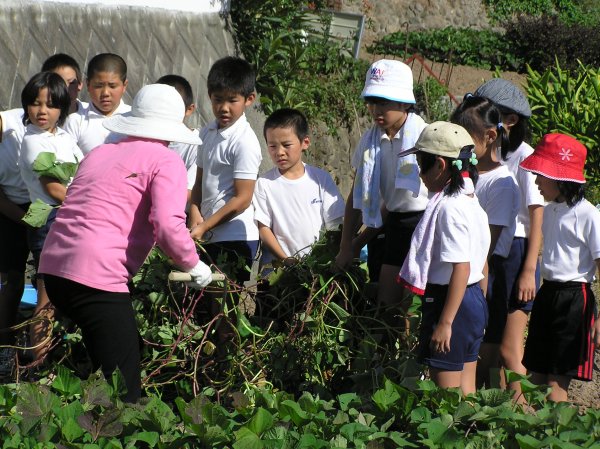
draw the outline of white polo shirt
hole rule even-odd
[[[76,112],[69,115],[64,126],[65,131],[74,137],[79,147],[85,156],[94,148],[105,143],[115,143],[124,138],[124,136],[110,131],[101,124],[107,116],[103,115],[90,101],[86,107],[82,107]],[[121,100],[119,105],[112,115],[113,116],[129,112],[132,108]]]
[[[476,197],[462,194],[458,194],[444,199],[437,217],[432,252],[431,263],[429,269],[427,282],[433,284],[448,285],[453,271],[453,263],[470,262],[470,272],[467,284],[471,285],[483,279],[483,269],[485,265],[490,244],[490,232],[486,214],[481,207]]]
[[[570,207],[565,203],[550,202],[545,206],[544,211],[542,230],[544,236],[541,267],[541,276],[546,280],[565,282],[571,281],[580,282],[592,282],[596,272],[596,260],[600,258],[600,211],[585,199]]]
[[[29,192],[29,200],[33,203],[36,199],[40,199],[44,202],[51,205],[57,205],[56,200],[47,194],[42,185],[37,174],[33,171],[32,166],[39,154],[43,152],[50,152],[56,154],[56,158],[57,162],[78,162],[83,159],[83,155],[72,136],[59,127],[54,134],[46,131],[30,123],[26,128],[26,132],[21,146],[20,163],[21,174]]]
[[[483,209],[487,213],[489,225],[497,225],[503,228],[496,244],[493,254],[503,257],[507,257],[509,253],[515,233],[516,223],[516,218],[520,205],[520,196],[518,187],[514,178],[506,166],[501,165],[497,168],[485,173],[480,174],[475,188],[475,192]]]
[[[262,158],[260,144],[246,117],[242,115],[237,121],[226,128],[219,129],[216,121],[211,122],[200,131],[200,137],[203,142],[198,151],[197,166],[203,170],[201,214],[205,219],[211,216],[225,205],[234,195],[234,179],[256,180]],[[254,219],[254,212],[251,204],[247,209],[227,222],[215,227],[205,236],[210,242],[229,241],[251,241],[258,240],[258,229]]]
[[[258,178],[254,194],[253,203],[255,207],[255,219],[272,230],[278,242],[287,256],[304,255],[310,251],[310,247],[319,237],[322,230],[330,229],[342,223],[344,215],[345,203],[343,198],[329,173],[321,169],[305,164],[305,172],[303,176],[297,179],[288,179],[281,175],[277,168],[273,168]]]
[[[535,183],[536,175],[533,173],[523,169],[518,165],[527,157],[533,153],[533,148],[523,141],[515,152],[509,154],[506,160],[500,162],[508,167],[513,176],[516,180],[520,194],[520,205],[516,219],[515,237],[528,237],[530,232],[530,224],[529,207],[533,205],[538,205],[543,206],[545,203],[543,197]]]
[[[179,142],[171,142],[168,147],[175,151],[181,158],[186,166],[187,174],[187,186],[188,190],[192,190],[195,182],[197,170],[197,157],[199,145],[187,144]],[[200,132],[197,130],[193,130],[193,132]]]
[[[26,185],[22,178],[19,165],[21,144],[25,133],[25,126],[22,121],[23,117],[23,109],[19,108],[0,112],[0,117],[2,121],[2,138],[0,144],[0,186],[8,199],[15,204],[25,204],[29,202],[29,193]]]

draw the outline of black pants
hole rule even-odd
[[[121,293],[109,292],[92,288],[63,278],[45,274],[44,279],[48,295],[51,301],[59,311],[68,317],[80,327],[85,345],[93,364],[94,370],[101,368],[104,375],[108,380],[118,366],[124,377],[127,389],[127,394],[123,399],[128,402],[135,402],[140,398],[141,390],[140,351],[139,336],[134,313],[129,293]]]

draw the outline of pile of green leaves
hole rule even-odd
[[[321,35],[315,35],[307,32],[307,7],[310,2],[310,13],[318,15],[325,24],[332,19],[324,10],[326,1],[300,2],[293,0],[241,0],[232,3],[230,14],[235,37],[241,53],[253,64],[257,71],[257,89],[262,107],[267,115],[283,106],[301,109],[311,122],[317,121],[324,122],[333,134],[340,127],[350,128],[356,121],[356,116],[364,114],[365,110],[360,94],[368,64],[363,61],[353,59],[348,52],[348,43],[337,43],[329,39],[325,32]]]
[[[527,94],[533,113],[530,122],[534,145],[545,133],[558,132],[573,136],[585,145],[588,150],[586,165],[586,177],[590,185],[595,186],[600,183],[600,155],[597,150],[600,146],[600,69],[580,63],[577,69],[564,69],[557,61],[554,66],[540,72],[532,69],[528,70]],[[599,198],[591,199],[596,203]]]
[[[523,380],[523,390],[537,410],[535,414],[525,413],[510,401],[510,392],[492,389],[465,397],[457,390],[440,390],[430,381],[421,381],[411,390],[385,379],[372,393],[361,395],[348,391],[327,400],[306,392],[297,397],[284,392],[261,388],[233,392],[219,403],[209,396],[201,394],[188,401],[178,398],[169,403],[153,394],[136,404],[124,404],[116,397],[122,386],[120,375],[106,381],[96,374],[83,382],[59,366],[55,379],[47,385],[27,384],[0,386],[0,440],[3,448],[28,449],[75,448],[98,449],[149,448],[203,448],[230,447],[236,449],[289,448],[498,448],[596,448],[600,432],[600,411],[588,409],[584,415],[571,405],[539,402],[545,392]]]
[[[470,28],[461,28],[447,27],[442,29],[437,29],[414,31],[408,33],[401,31],[387,35],[368,48],[371,53],[407,57],[414,53],[420,53],[427,58],[437,62],[447,62],[487,69],[515,70],[523,64],[511,49],[504,34],[490,30],[478,30]],[[409,54],[404,51],[407,46]]]

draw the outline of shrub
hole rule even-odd
[[[519,15],[536,16],[551,14],[557,15],[561,21],[569,24],[596,25],[600,22],[600,8],[595,0],[574,1],[570,0],[484,0],[484,2],[488,7],[488,16],[493,22],[503,24],[510,21]]]
[[[302,110],[310,121],[321,121],[327,124],[331,132],[342,126],[350,128],[354,124],[357,113],[361,115],[366,111],[360,98],[360,94],[368,66],[366,62],[354,60],[346,51],[345,44],[332,42],[325,34],[314,36],[305,32],[306,13],[302,6],[309,6],[309,2],[300,2],[293,0],[239,0],[231,4],[232,25],[239,49],[257,70],[257,90],[261,97],[261,104],[266,114],[283,107],[294,107]],[[318,14],[325,24],[332,18],[321,9],[327,2],[310,2],[311,13]]]
[[[558,61],[554,66],[547,69],[542,73],[530,68],[528,74],[527,93],[533,113],[530,123],[534,145],[545,133],[558,132],[573,136],[585,145],[589,151],[586,164],[586,177],[590,184],[597,184],[600,180],[600,70],[583,64],[579,62],[576,70],[563,69]]]
[[[414,90],[417,108],[427,123],[441,120],[448,121],[453,108],[453,105],[448,95],[448,91],[446,87],[434,78],[428,77],[422,82],[414,85]]]
[[[577,24],[568,24],[562,21],[556,16],[543,15],[538,17],[526,16],[520,16],[506,25],[506,44],[515,55],[515,60],[519,61],[518,71],[525,70],[525,62],[535,70],[542,71],[554,64],[556,58],[562,67],[569,69],[578,69],[578,59],[587,65],[600,65],[600,28],[593,26],[584,26]]]
[[[523,64],[509,49],[503,34],[490,30],[476,30],[468,28],[459,28],[448,27],[441,29],[408,32],[408,47],[410,52],[418,52],[437,62],[452,62],[456,64],[468,65],[486,69],[514,70]],[[407,40],[406,32],[398,32],[386,36],[368,49],[371,53],[387,54],[404,57]]]

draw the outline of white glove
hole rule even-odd
[[[204,287],[209,284],[212,280],[212,272],[209,266],[200,260],[192,269],[188,271],[192,278],[192,282],[196,283],[200,287]]]

